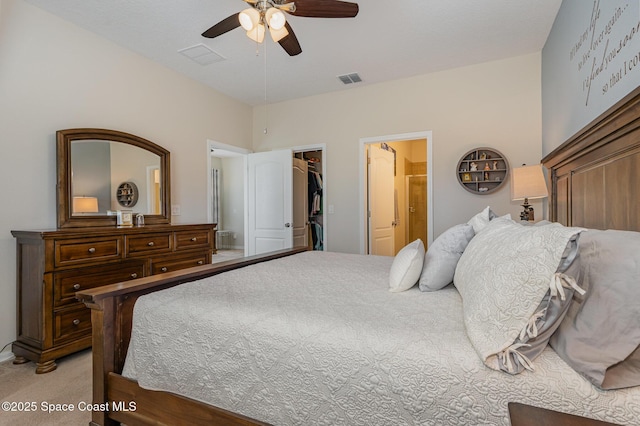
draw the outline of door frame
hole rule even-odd
[[[207,219],[208,223],[213,223],[213,213],[211,208],[212,202],[212,164],[211,157],[216,155],[212,154],[216,149],[235,153],[243,157],[244,180],[243,184],[244,216],[243,220],[244,224],[244,240],[243,244],[245,257],[248,252],[248,213],[247,209],[248,203],[247,161],[247,155],[253,152],[251,150],[239,147],[208,139],[206,144],[207,172]]]
[[[322,166],[322,174],[323,194],[322,198],[323,226],[323,251],[328,251],[328,215],[333,213],[326,208],[331,205],[327,205],[327,181],[326,177],[327,175],[326,171],[327,165],[327,147],[326,143],[320,143],[318,144],[303,145],[295,146],[290,148],[294,154],[313,151],[322,151],[322,156],[321,160]]]
[[[386,143],[424,139],[426,140],[427,176],[427,247],[433,242],[433,172],[432,149],[433,145],[432,136],[432,131],[422,131],[409,133],[385,135],[381,136],[360,138],[359,145],[359,196],[360,200],[359,207],[360,249],[360,254],[367,254],[368,250],[368,242],[369,234],[368,229],[367,206],[367,182],[366,175],[367,153],[367,145],[371,144]]]

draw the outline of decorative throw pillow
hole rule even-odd
[[[390,270],[390,292],[399,292],[407,290],[414,286],[419,279],[425,255],[425,251],[423,243],[421,239],[417,239],[400,250],[395,257]]]
[[[435,291],[443,288],[453,281],[456,266],[460,257],[470,241],[475,235],[472,225],[466,224],[460,224],[450,228],[441,234],[429,247],[425,255],[422,271],[419,281],[419,287],[421,291]]]
[[[616,389],[640,385],[640,283],[640,232],[609,230],[589,230],[580,237],[579,254],[581,264],[582,286],[587,292],[584,297],[575,297],[566,316],[549,342],[552,347],[565,362],[601,389]],[[566,273],[578,273],[575,263]]]
[[[549,326],[555,329],[563,317],[567,307],[560,304],[554,308],[550,302],[557,298],[568,304],[573,293],[567,294],[567,288],[581,291],[573,278],[563,273],[575,257],[577,249],[577,237],[583,229],[565,227],[559,224],[536,227],[519,225],[509,219],[499,218],[492,221],[478,234],[473,238],[462,255],[456,268],[454,282],[463,299],[463,311],[466,330],[471,342],[485,364],[491,368],[515,374],[525,369],[533,369],[532,361],[537,353],[527,355],[527,350],[534,344],[541,352],[550,337]]]

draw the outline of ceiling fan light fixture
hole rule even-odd
[[[265,33],[265,26],[261,23],[260,23],[246,33],[249,38],[254,41],[258,43],[262,43],[264,39]]]
[[[246,31],[250,31],[254,29],[258,25],[260,21],[260,13],[256,9],[252,8],[248,8],[239,13],[238,17],[240,24]]]
[[[283,12],[279,10],[274,7],[270,7],[265,14],[266,21],[269,27],[275,30],[279,30],[284,27],[286,22],[286,18]]]
[[[272,38],[274,42],[278,42],[288,35],[289,33],[285,26],[277,30],[272,27],[270,27],[270,33]]]

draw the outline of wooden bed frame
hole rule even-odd
[[[125,284],[116,284],[78,293],[77,297],[92,309],[93,343],[93,404],[108,404],[108,410],[93,411],[91,425],[115,425],[121,422],[130,425],[261,425],[265,423],[170,393],[144,390],[133,381],[121,376],[130,337],[134,303],[139,296],[249,265],[301,252],[306,249],[300,248],[194,268],[188,270],[139,279]],[[625,98],[575,136],[543,159],[544,165],[549,169],[550,199],[550,219],[567,225],[603,229],[610,228],[640,231],[640,199],[638,195],[640,176],[640,88]]]
[[[627,96],[569,140],[545,157],[542,162],[549,170],[549,184],[551,190],[549,219],[570,226],[579,226],[595,229],[611,229],[640,231],[640,87]]]

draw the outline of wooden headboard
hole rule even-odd
[[[544,158],[541,162],[549,169],[550,205],[550,220],[559,222],[569,226],[579,226],[596,229],[614,229],[640,231],[640,88],[638,88]]]

